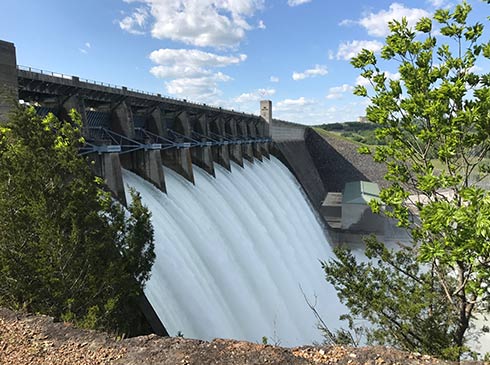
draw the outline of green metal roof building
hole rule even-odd
[[[380,233],[384,233],[384,221],[383,217],[372,213],[371,209],[368,204],[373,199],[380,200],[379,195],[380,191],[378,185],[375,183],[364,181],[347,182],[345,185],[342,196],[342,207],[341,228],[345,230],[363,232]]]
[[[367,204],[373,199],[379,200],[379,195],[380,191],[378,185],[375,183],[364,181],[346,182],[344,189],[342,199],[342,204]]]

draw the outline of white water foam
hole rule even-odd
[[[194,166],[195,186],[169,169],[165,169],[165,174],[168,196],[135,174],[124,170],[124,182],[141,193],[144,203],[152,210],[155,234],[157,258],[145,290],[147,297],[169,333],[174,336],[180,331],[186,337],[209,340],[218,337],[261,342],[262,336],[286,346],[308,344],[322,340],[316,319],[304,299],[302,290],[333,329],[340,327],[339,315],[347,311],[339,302],[334,288],[326,282],[319,261],[333,257],[333,253],[313,210],[308,203],[297,180],[280,161],[273,157],[253,163],[245,162],[245,169],[232,163],[232,173],[215,164],[216,179]]]

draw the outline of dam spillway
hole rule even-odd
[[[196,167],[195,186],[171,170],[165,170],[168,195],[163,193],[138,176],[128,171],[123,172],[125,185],[133,187],[141,193],[143,201],[150,209],[155,230],[156,258],[151,277],[145,288],[145,295],[171,336],[181,332],[186,337],[203,339],[230,338],[260,342],[263,336],[287,346],[306,344],[321,340],[321,335],[316,326],[317,322],[304,297],[303,292],[333,329],[339,328],[338,315],[346,312],[337,299],[336,292],[325,280],[319,261],[332,257],[332,252],[323,230],[294,176],[278,159],[273,157],[252,163],[245,162],[245,169],[232,164],[232,173],[216,165],[216,179]]]

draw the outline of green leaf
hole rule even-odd
[[[376,63],[376,58],[373,52],[367,49],[362,49],[361,51],[356,57],[352,58],[351,63],[355,68],[363,68],[369,65],[375,65]]]
[[[490,42],[489,42],[483,45],[483,56],[486,58],[490,59]]]
[[[417,23],[415,27],[416,30],[420,32],[427,33],[429,33],[432,29],[432,23],[431,19],[426,17],[422,17]]]
[[[448,22],[450,18],[450,13],[448,9],[437,9],[434,15],[434,19],[440,23],[442,24]]]
[[[358,151],[359,154],[363,154],[366,155],[371,154],[371,151],[369,147],[365,146],[360,146],[362,147],[359,147],[357,151]]]
[[[366,87],[361,85],[357,85],[354,87],[353,94],[359,96],[364,97],[368,96]]]

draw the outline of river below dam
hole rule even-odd
[[[314,314],[306,302],[305,295],[333,329],[340,327],[339,315],[347,311],[339,302],[334,288],[326,282],[319,260],[325,260],[333,256],[332,250],[323,230],[295,177],[278,159],[273,157],[252,163],[245,162],[244,169],[232,163],[232,173],[215,164],[216,179],[194,165],[195,185],[168,169],[164,169],[168,194],[164,194],[149,183],[129,171],[123,172],[124,182],[141,193],[143,201],[152,211],[156,246],[156,261],[145,290],[146,295],[170,335],[181,333],[186,337],[209,340],[215,338],[230,338],[260,342],[265,335],[268,340],[286,346],[309,344],[322,339]]]

